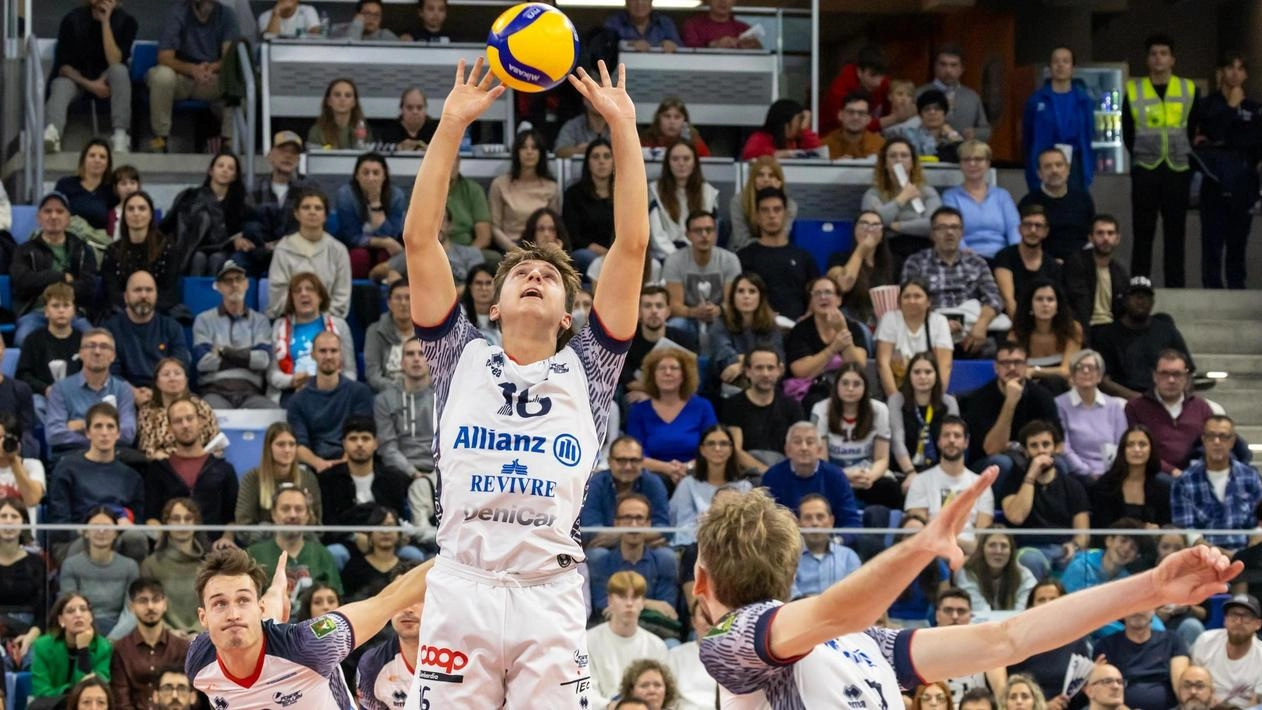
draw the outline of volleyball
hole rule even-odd
[[[568,17],[558,9],[542,3],[523,3],[514,6],[502,13],[492,25],[487,42],[487,57],[491,70],[504,84],[517,91],[538,92],[552,88],[564,80],[577,61],[579,44],[577,32]]]

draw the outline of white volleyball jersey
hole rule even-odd
[[[247,678],[232,677],[219,661],[216,650],[208,635],[203,633],[192,642],[186,657],[186,672],[194,687],[208,696],[212,710],[273,710],[278,708],[344,710],[355,709],[339,665],[354,648],[353,630],[348,620],[336,611],[310,620],[289,624],[278,624],[265,620],[262,625],[263,649],[253,674]]]
[[[779,659],[772,654],[769,645],[769,630],[782,604],[776,600],[749,605],[733,611],[720,620],[700,643],[700,654],[703,665],[720,686],[721,706],[725,710],[899,710],[903,709],[902,690],[910,691],[923,682],[915,671],[910,655],[911,630],[899,631],[877,627],[824,642],[800,658]]]
[[[500,346],[489,343],[456,305],[444,323],[432,328],[417,328],[432,373],[435,398],[434,458],[438,484],[437,502],[439,554],[475,568],[502,573],[527,575],[558,571],[584,560],[577,526],[586,489],[600,450],[629,341],[616,341],[605,332],[595,312],[578,335],[552,357],[526,366],[513,362]]]
[[[356,684],[360,710],[390,710],[404,707],[415,671],[407,662],[401,651],[398,638],[391,637],[367,650],[361,657],[357,665]]]

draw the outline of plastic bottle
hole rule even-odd
[[[320,22],[319,26],[320,28],[319,35],[325,38],[330,37],[331,31],[331,24],[329,16],[326,12],[319,12]]]
[[[357,122],[352,134],[353,144],[356,150],[366,150],[368,147],[367,143],[368,131],[367,126],[363,118]]]

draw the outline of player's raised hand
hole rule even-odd
[[[568,78],[572,86],[583,95],[602,116],[608,122],[627,120],[634,122],[636,117],[634,104],[626,90],[626,76],[625,65],[619,64],[617,68],[618,78],[616,85],[612,81],[605,62],[601,59],[598,63],[600,78],[599,83],[590,76],[582,66]]]
[[[484,68],[484,60],[480,56],[475,62],[471,71],[466,74],[466,61],[462,59],[458,62],[453,88],[444,103],[441,115],[441,119],[467,125],[478,119],[507,89],[503,84],[496,82],[495,78],[489,70]]]
[[[1230,558],[1217,548],[1201,545],[1196,545],[1168,556],[1153,570],[1152,577],[1159,605],[1169,604],[1184,605],[1198,604],[1211,595],[1228,592],[1227,582],[1237,576],[1244,568],[1243,561],[1232,562]]]
[[[956,570],[963,564],[965,557],[963,550],[958,545],[957,538],[967,525],[977,500],[990,487],[997,477],[999,470],[997,466],[992,465],[983,471],[975,482],[965,490],[955,495],[941,510],[925,528],[913,538],[914,542],[924,546],[936,556],[947,559],[952,570]]]
[[[287,566],[288,556],[286,551],[282,550],[279,558],[269,587],[263,595],[264,612],[263,617],[273,619],[279,623],[284,623],[288,621],[291,611],[291,603],[288,586]]]

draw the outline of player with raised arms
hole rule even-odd
[[[354,648],[372,638],[397,611],[417,605],[423,600],[428,562],[400,576],[372,598],[345,605],[320,617],[293,623],[283,623],[289,616],[286,572],[287,554],[282,552],[269,589],[262,591],[267,578],[261,566],[243,550],[232,548],[212,552],[198,569],[195,585],[199,602],[198,619],[207,631],[194,639],[186,656],[186,673],[196,688],[207,695],[213,708],[240,709],[285,707],[347,710],[355,708],[339,665]]]
[[[786,603],[801,551],[801,535],[793,515],[759,489],[712,507],[699,527],[695,590],[703,610],[716,624],[701,642],[701,661],[720,686],[724,710],[763,708],[794,710],[903,707],[900,693],[926,683],[1008,665],[1065,644],[1129,614],[1167,604],[1195,604],[1227,589],[1227,582],[1244,568],[1214,548],[1194,547],[1169,556],[1153,570],[1075,593],[997,622],[913,630],[895,630],[872,626],[927,564],[942,556],[957,570],[965,558],[956,542],[978,497],[993,484],[998,469],[992,466],[964,493],[957,495],[921,532],[887,550],[817,596]]]
[[[584,558],[577,527],[582,504],[605,432],[620,371],[636,327],[639,292],[649,237],[647,180],[632,102],[625,89],[625,69],[620,66],[616,85],[602,61],[599,84],[581,68],[569,81],[609,125],[616,172],[613,203],[615,232],[587,324],[571,339],[571,310],[580,286],[580,277],[563,251],[526,244],[507,253],[498,268],[490,316],[502,333],[502,347],[490,344],[459,309],[452,273],[439,239],[451,170],[464,130],[503,93],[478,59],[469,73],[463,60],[418,173],[404,229],[413,318],[432,372],[435,401],[434,457],[437,476],[438,556],[428,579],[429,590],[422,613],[417,672],[405,708],[588,708],[589,678],[582,579],[575,569]]]

